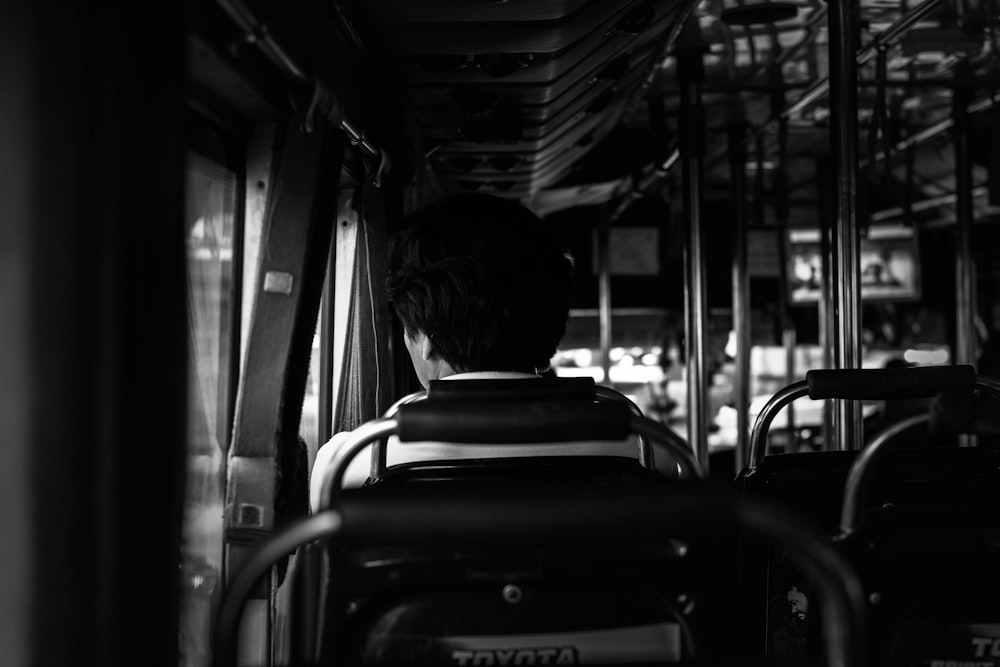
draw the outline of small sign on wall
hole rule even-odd
[[[778,277],[780,273],[780,266],[776,231],[771,229],[763,230],[748,230],[747,237],[747,249],[748,275],[764,277]]]
[[[644,276],[657,276],[660,271],[660,248],[659,229],[655,227],[618,227],[609,229],[609,254],[610,274],[615,275]],[[595,275],[599,273],[598,245],[595,241],[593,266]]]

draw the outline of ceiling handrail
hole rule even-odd
[[[919,145],[943,134],[952,128],[955,120],[950,116],[896,143],[892,149],[892,153],[900,153],[913,146]],[[1000,90],[968,104],[966,113],[973,115],[991,108],[995,104],[1000,103]],[[865,167],[870,160],[878,161],[886,159],[886,151],[882,151],[875,154],[873,158],[865,158],[859,161],[860,166]]]
[[[331,90],[319,77],[310,76],[288,53],[272,35],[267,24],[257,19],[250,10],[239,0],[215,0],[218,4],[234,22],[244,34],[244,40],[249,44],[255,44],[287,77],[299,84],[314,86],[314,90]],[[366,137],[364,131],[340,113],[338,127],[346,133],[349,140],[352,144],[360,147],[368,155],[377,160],[376,185],[382,174],[388,171],[390,162],[388,153],[375,145]]]
[[[881,49],[887,49],[895,44],[906,32],[940,5],[941,0],[927,0],[907,12],[885,30],[877,35],[872,42],[858,52],[857,62],[860,67],[875,57]],[[786,107],[781,113],[781,116],[787,118],[797,113],[814,101],[822,97],[829,90],[830,76],[818,80],[800,99]],[[763,127],[777,121],[773,119]]]

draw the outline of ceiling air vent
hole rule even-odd
[[[522,118],[517,110],[501,109],[464,123],[457,128],[457,135],[467,140],[479,142],[486,141],[505,141],[520,140],[523,136],[524,123]]]
[[[486,91],[479,89],[460,89],[454,91],[447,96],[451,105],[456,108],[466,117],[480,116],[498,107],[501,100],[499,93]]]
[[[411,61],[416,68],[424,72],[433,73],[456,71],[463,69],[467,66],[467,57],[462,54],[419,54],[412,56]]]
[[[505,77],[528,66],[534,57],[532,53],[500,53],[498,54],[485,54],[475,56],[474,61],[477,67],[490,76],[497,78]]]
[[[596,97],[587,107],[585,111],[588,114],[593,114],[598,113],[606,109],[610,103],[614,98],[614,91],[609,90]]]
[[[598,72],[597,77],[603,79],[619,80],[627,74],[629,70],[629,54],[625,53],[609,62]]]
[[[521,158],[516,156],[505,156],[500,155],[489,158],[488,162],[495,170],[503,172],[511,171],[512,169],[522,162]]]
[[[646,30],[652,23],[655,16],[655,10],[652,2],[645,2],[628,12],[614,27],[613,31],[623,32],[629,34],[638,34]]]
[[[482,162],[478,156],[454,156],[449,159],[449,163],[458,170],[465,172],[470,172]]]

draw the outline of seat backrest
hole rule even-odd
[[[596,537],[581,544],[513,546],[502,542],[487,546],[449,544],[335,551],[332,555],[332,587],[325,609],[329,622],[323,635],[322,657],[340,661],[358,659],[366,664],[504,664],[547,664],[675,662],[690,657],[697,647],[692,637],[704,638],[717,625],[710,622],[709,610],[721,606],[718,591],[691,585],[693,579],[707,581],[705,570],[669,541],[636,539],[633,543],[611,545]],[[522,493],[563,490],[547,481],[544,486],[522,489]],[[387,490],[376,487],[359,491],[377,495]],[[456,503],[470,494],[455,492]]]
[[[829,665],[857,664],[864,645],[864,613],[856,582],[837,554],[795,515],[748,503],[737,505],[712,485],[693,482],[596,492],[583,486],[528,485],[515,497],[502,487],[482,487],[461,494],[435,487],[372,487],[345,491],[336,509],[313,517],[339,516],[324,532],[343,536],[325,549],[332,566],[324,591],[321,651],[311,659],[319,663],[502,664],[558,664],[562,662],[633,664],[731,660],[743,654],[733,636],[743,619],[731,613],[732,554],[730,538],[734,527],[743,525],[750,534],[790,545],[802,565],[814,567],[825,594],[812,602],[824,608]],[[316,645],[314,636],[302,643],[308,653]]]
[[[697,545],[661,539],[611,545],[594,542],[585,549],[544,547],[507,551],[502,544],[481,548],[424,547],[330,552],[331,587],[323,608],[330,623],[325,632],[324,655],[373,662],[453,661],[478,665],[491,660],[585,660],[610,663],[676,660],[691,654],[694,634],[703,637],[719,624],[707,622],[707,610],[724,608],[719,587],[690,588],[694,569],[710,567],[710,560],[693,558]],[[680,461],[688,477],[698,478],[699,470],[688,446],[670,430],[645,418],[623,397],[601,392],[589,380],[568,382],[545,380],[452,380],[433,383],[425,399],[399,405],[387,431],[371,431],[356,443],[344,443],[345,457],[332,463],[334,478],[366,441],[395,433],[402,448],[409,442],[508,443],[566,442],[568,446],[582,440],[622,441],[634,433],[665,448],[661,454]],[[360,492],[369,500],[445,492],[461,504],[463,498],[491,490],[517,499],[529,492],[558,499],[565,494],[601,494],[612,502],[618,495],[665,484],[662,478],[644,465],[638,448],[633,460],[610,456],[564,456],[423,462],[389,467],[372,485],[327,496],[333,509]],[[721,645],[722,636],[703,645]],[[716,581],[702,572],[701,581]]]
[[[510,444],[535,444],[566,443],[558,453],[561,465],[553,463],[546,468],[587,474],[601,471],[595,463],[599,458],[608,470],[617,470],[629,477],[657,477],[654,465],[672,462],[682,476],[700,477],[700,469],[687,442],[666,426],[643,417],[637,407],[623,395],[595,384],[590,378],[560,378],[554,379],[494,380],[449,380],[433,382],[425,395],[413,395],[395,405],[380,423],[386,432],[370,437],[359,429],[367,440],[374,441],[371,483],[411,481],[426,473],[438,479],[447,474],[468,476],[473,468],[483,474],[491,466],[509,475],[540,470],[538,465],[526,465],[523,470],[511,464],[511,458],[496,458],[496,451],[510,449],[512,457],[525,464],[532,461]],[[411,442],[459,443],[465,453],[461,461],[412,464],[390,472],[385,456],[390,429],[398,439],[400,448]],[[611,462],[611,456],[573,455],[579,451],[619,455],[630,442],[634,444],[635,462]],[[347,461],[335,457],[326,473],[331,478],[340,474]],[[485,449],[484,445],[492,445],[491,458],[474,459],[476,448]],[[332,479],[320,497],[329,503],[331,488],[340,489]],[[603,441],[617,446],[603,450],[596,446]],[[345,444],[341,448],[348,457],[346,450],[364,443]],[[448,444],[438,450],[446,454]],[[556,453],[546,447],[549,456]]]
[[[1000,554],[990,550],[990,534],[1000,535],[1000,491],[1000,450],[932,447],[889,450],[874,474],[864,505],[864,521],[850,540],[840,537],[845,484],[858,452],[834,452],[782,455],[765,458],[753,475],[738,478],[743,497],[766,500],[794,510],[813,520],[830,541],[839,543],[859,571],[867,591],[880,602],[872,607],[874,641],[879,647],[878,659],[884,661],[891,655],[913,655],[920,644],[902,640],[903,633],[927,636],[926,650],[948,648],[939,656],[971,656],[956,649],[948,637],[969,635],[968,625],[981,625],[988,617],[972,617],[975,622],[956,620],[973,612],[972,605],[978,598],[980,604],[999,593],[994,572]],[[818,650],[817,621],[804,618],[794,601],[812,596],[808,575],[782,553],[754,544],[742,545],[740,560],[745,576],[747,643],[767,646],[771,656],[798,657]],[[929,610],[935,607],[942,612],[935,627],[927,625]],[[950,612],[955,623],[942,621]],[[919,609],[922,616],[905,617]],[[968,577],[980,580],[975,586]]]
[[[832,667],[864,667],[866,651],[866,612],[859,581],[846,560],[797,515],[755,502],[739,502],[713,485],[689,482],[598,494],[583,488],[553,490],[541,485],[511,496],[508,489],[481,489],[458,498],[448,490],[352,489],[332,508],[280,530],[241,566],[223,598],[216,626],[214,665],[235,667],[237,630],[245,600],[278,558],[299,549],[296,573],[310,573],[324,551],[337,565],[320,586],[295,590],[322,591],[332,606],[294,603],[292,665],[349,664],[373,660],[465,664],[557,664],[569,661],[634,664],[692,658],[703,664],[745,664],[743,651],[729,640],[726,606],[701,593],[716,586],[729,570],[708,565],[683,546],[700,544],[699,536],[727,538],[739,527],[755,538],[788,547],[802,566],[814,572],[821,595],[812,603],[822,611],[826,664]],[[396,549],[430,552],[426,560],[406,559],[414,566],[403,572],[387,554]],[[514,565],[501,579],[492,578],[493,567]],[[465,558],[471,551],[493,559],[479,564]],[[684,545],[671,539],[679,534],[690,538]],[[666,546],[652,551],[642,548],[649,544]],[[319,647],[342,650],[320,653]]]
[[[737,489],[746,497],[764,498],[794,508],[815,520],[826,534],[849,551],[859,569],[869,574],[870,591],[878,600],[887,584],[894,588],[893,598],[907,601],[893,608],[899,612],[918,599],[903,592],[920,590],[921,578],[913,578],[927,561],[911,560],[905,551],[888,551],[889,559],[872,554],[870,545],[903,529],[902,515],[937,507],[940,512],[962,512],[1000,495],[995,493],[998,467],[989,452],[935,446],[925,429],[904,428],[888,432],[893,445],[920,443],[918,449],[887,449],[871,479],[870,492],[853,504],[858,517],[886,507],[882,517],[857,537],[846,541],[841,534],[849,498],[854,498],[850,482],[854,466],[875,451],[870,447],[863,452],[824,452],[763,457],[768,422],[780,408],[798,396],[857,399],[929,397],[942,390],[970,394],[976,388],[995,391],[995,384],[987,378],[977,377],[971,367],[920,368],[837,371],[810,371],[806,380],[779,391],[762,413],[754,430],[755,446],[750,466],[737,478]],[[810,595],[808,579],[780,554],[748,546],[741,555],[750,602],[747,609],[767,607],[763,623],[754,624],[752,614],[748,641],[766,645],[772,653],[792,647],[792,656],[809,651],[811,627],[801,609]],[[891,655],[886,647],[897,633],[888,626],[901,620],[898,614],[880,613],[884,621],[877,628],[878,660],[885,660]],[[910,540],[933,542],[937,534],[911,521],[907,531]],[[894,577],[887,581],[884,575],[895,568]],[[893,558],[900,566],[893,568]]]
[[[987,647],[1000,640],[1000,611],[995,603],[1000,589],[1000,494],[1000,450],[973,448],[937,448],[911,451],[901,466],[888,448],[895,432],[906,432],[905,425],[872,442],[852,465],[845,491],[839,538],[842,547],[858,568],[872,604],[873,659],[886,664],[980,664]],[[891,486],[881,489],[874,505],[867,490],[892,471]]]

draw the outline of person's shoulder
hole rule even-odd
[[[337,447],[353,432],[349,430],[344,430],[346,431],[341,431],[334,434],[332,436],[327,442],[321,445],[320,449],[332,446]]]
[[[312,465],[310,477],[310,506],[314,511],[317,506],[321,491],[323,471],[329,466],[339,448],[352,431],[342,431],[335,434],[325,443],[319,447]]]
[[[313,466],[314,471],[320,469],[321,465],[325,467],[332,459],[336,452],[351,433],[351,431],[342,431],[335,434],[325,443],[318,448]]]

